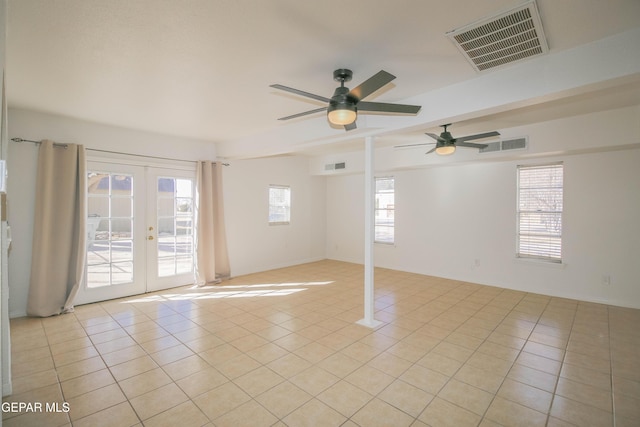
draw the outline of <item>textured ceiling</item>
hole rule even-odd
[[[336,86],[331,74],[336,67],[354,70],[353,87],[382,68],[398,77],[370,100],[395,102],[460,82],[479,77],[444,33],[522,3],[518,0],[393,0],[325,0],[319,3],[294,0],[9,0],[7,67],[7,95],[9,106],[58,114],[101,123],[216,142],[227,142],[264,134],[287,125],[276,118],[315,108],[316,103],[269,88],[275,82],[328,97]],[[585,1],[581,0],[537,0],[551,54],[640,26],[640,2],[636,0]],[[294,120],[301,123],[314,117]]]

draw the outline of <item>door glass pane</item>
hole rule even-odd
[[[119,240],[111,243],[111,248],[112,262],[133,261],[133,240]]]
[[[192,211],[192,199],[188,198],[181,197],[176,199],[176,211],[178,215],[190,215]]]
[[[95,218],[98,224],[100,221],[100,217],[109,217],[109,207],[108,198],[98,197],[90,197],[88,200],[88,209],[90,221],[91,223],[91,218]]]
[[[159,177],[157,183],[157,227],[158,237],[157,242],[158,276],[163,277],[192,272],[193,268],[193,234],[194,230],[193,223],[193,180],[181,178]]]
[[[171,217],[158,217],[158,225],[157,223],[158,236],[161,238],[165,236],[175,236],[175,219],[172,215]]]
[[[111,264],[111,284],[122,284],[129,283],[133,281],[133,262],[116,262]]]
[[[193,222],[191,217],[186,218],[184,217],[177,217],[176,220],[176,235],[181,236],[193,236]]]
[[[190,254],[189,256],[177,256],[176,259],[176,273],[178,274],[191,272],[193,269],[193,258]]]
[[[128,218],[132,217],[132,198],[128,197],[124,198],[122,197],[112,198],[112,217],[121,217]]]
[[[111,240],[128,239],[132,239],[132,217],[127,218],[111,218]]]
[[[160,258],[167,257],[171,257],[175,256],[175,236],[164,236],[158,238],[158,244],[157,242],[158,250],[158,257]]]
[[[165,197],[158,197],[158,216],[163,217],[173,217],[174,213],[174,202],[173,198]],[[164,193],[163,196],[167,196]]]
[[[162,258],[158,258],[158,276],[161,277],[172,276],[176,274],[175,265],[175,257],[164,257]]]
[[[89,287],[93,288],[110,285],[110,267],[108,263],[102,263],[104,264],[90,265],[87,268],[87,283]]]
[[[114,174],[110,174],[111,180],[111,186],[113,195],[117,195],[125,197],[131,197],[133,194],[133,186],[132,188],[133,181],[133,177],[128,175]]]
[[[87,241],[87,287],[93,288],[133,282],[133,198],[133,176],[119,173],[107,173],[91,171],[87,174],[88,196]]]

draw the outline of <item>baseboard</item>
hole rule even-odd
[[[12,384],[11,380],[7,381],[9,382],[3,383],[2,388],[2,395],[3,397],[8,396],[12,394]]]
[[[9,313],[9,317],[10,319],[23,317],[27,317],[26,309],[21,311],[10,311]]]
[[[262,266],[255,269],[247,270],[245,271],[241,270],[237,271],[232,271],[231,280],[235,277],[251,274],[258,273],[284,268],[315,262],[322,261],[326,259],[325,257],[312,257],[283,263],[273,264]]]

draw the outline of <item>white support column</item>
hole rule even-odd
[[[375,300],[374,295],[374,259],[373,254],[375,225],[374,220],[374,200],[375,196],[374,187],[374,138],[370,136],[365,138],[365,210],[364,269],[364,318],[358,321],[358,324],[372,328],[379,326],[382,322],[375,320],[374,315]]]

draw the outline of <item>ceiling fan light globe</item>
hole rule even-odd
[[[357,114],[354,107],[349,105],[338,105],[334,106],[329,106],[327,116],[330,123],[341,126],[350,124],[354,122],[357,118]]]
[[[435,152],[439,155],[446,156],[446,155],[450,155],[454,153],[456,149],[455,145],[444,145],[437,148],[436,148]]]

